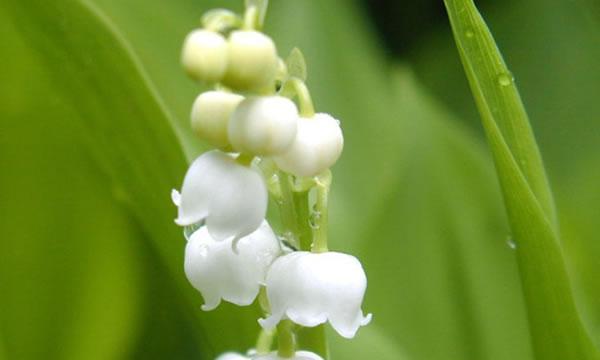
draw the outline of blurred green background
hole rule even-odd
[[[218,6],[242,10],[242,1],[175,0],[171,1],[113,0],[5,0],[0,3],[0,333],[0,359],[211,359],[226,349],[245,350],[253,345],[259,312],[256,307],[240,309],[225,305],[210,314],[199,311],[203,300],[183,276],[184,237],[172,221],[176,211],[169,198],[170,189],[180,186],[188,161],[206,149],[188,130],[188,114],[193,99],[203,89],[186,78],[179,66],[179,50],[185,34],[198,25],[201,12]],[[328,112],[341,119],[347,148],[334,170],[331,217],[331,248],[359,256],[370,279],[364,310],[374,313],[374,321],[351,342],[329,334],[333,359],[532,359],[521,289],[497,181],[441,1],[361,1],[272,0],[265,29],[275,39],[282,56],[298,45],[307,57],[310,87],[318,110]],[[596,0],[507,0],[478,2],[515,77],[531,119],[557,199],[566,256],[579,308],[595,343],[600,343],[600,44],[600,7]]]

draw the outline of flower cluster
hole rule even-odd
[[[249,359],[322,359],[319,355],[297,349],[294,343],[294,333],[298,326],[314,327],[327,322],[343,337],[353,338],[359,327],[370,322],[370,315],[364,316],[361,307],[367,283],[363,267],[355,256],[327,250],[327,201],[331,177],[329,169],[341,155],[344,141],[339,121],[324,113],[315,113],[305,79],[305,65],[301,53],[295,49],[285,62],[281,59],[271,38],[259,31],[267,1],[248,1],[244,17],[222,9],[209,11],[203,18],[203,28],[192,31],[184,41],[181,63],[189,76],[202,83],[214,85],[214,90],[201,93],[194,102],[191,113],[191,128],[198,137],[216,148],[197,157],[187,171],[180,192],[173,190],[172,199],[178,209],[177,224],[183,227],[187,240],[184,269],[189,282],[204,296],[204,311],[215,309],[222,300],[241,306],[251,305],[258,297],[266,316],[258,321],[264,329],[261,335],[277,334],[280,350],[273,352],[270,345],[257,347],[255,352],[246,356],[233,353],[221,354],[220,360]],[[265,219],[269,197],[279,206],[282,230],[279,238]]]

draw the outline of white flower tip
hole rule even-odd
[[[216,298],[216,299],[210,301],[206,301],[201,307],[201,310],[205,311],[205,312],[214,310],[216,308],[220,305],[221,300],[220,298]]]
[[[266,330],[272,330],[277,324],[280,320],[280,317],[277,317],[273,315],[272,315],[268,317],[263,319],[263,318],[258,319],[258,322],[261,327]]]
[[[171,194],[171,199],[175,206],[179,207],[181,204],[181,196],[179,192],[175,189],[172,189]]]
[[[174,220],[175,223],[180,226],[187,226],[192,225],[195,223],[199,222],[201,219],[195,219],[188,217],[182,217],[180,216]]]
[[[363,318],[360,323],[361,326],[365,326],[369,324],[371,322],[373,317],[372,313],[370,313],[363,317]]]

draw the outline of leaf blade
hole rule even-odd
[[[598,352],[592,344],[581,323],[574,301],[560,246],[555,206],[540,154],[524,107],[512,76],[505,63],[487,26],[471,0],[444,0],[446,6],[461,59],[474,96],[495,162],[513,235],[517,241],[517,255],[527,307],[534,351],[538,359],[563,359],[567,358],[590,359],[599,359]]]

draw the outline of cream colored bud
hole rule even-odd
[[[219,82],[223,77],[227,68],[228,56],[228,44],[224,37],[218,33],[206,30],[193,30],[186,38],[184,42],[181,58],[182,65],[189,76],[196,80],[206,82]]]
[[[240,102],[245,98],[237,94],[221,91],[209,91],[201,94],[197,97],[193,105],[191,115],[191,128],[198,137],[216,147],[227,150],[231,147],[228,135],[228,124],[231,115]]]
[[[257,31],[240,31],[233,31],[228,40],[228,66],[223,81],[224,85],[236,90],[250,91],[253,90],[259,90],[267,87],[273,85],[278,67],[278,58],[276,48],[271,38]]]
[[[337,161],[341,154],[343,147],[343,135],[338,121],[329,115],[323,113],[319,113],[310,118],[299,118],[297,135],[293,143],[287,151],[281,155],[274,158],[277,165],[283,170],[294,175],[304,177],[310,177],[318,175],[329,168]]]
[[[229,124],[229,137],[231,144],[236,151],[252,155],[269,156],[277,155],[286,151],[292,143],[296,135],[298,118],[298,111],[295,104],[289,99],[279,96],[266,96],[264,97],[248,97],[239,104],[232,115]]]

